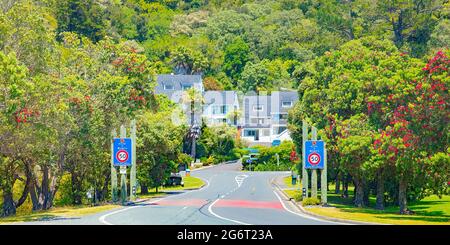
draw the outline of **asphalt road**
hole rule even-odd
[[[202,179],[208,184],[199,190],[176,192],[167,197],[100,213],[76,218],[61,218],[44,221],[21,223],[22,224],[66,224],[75,225],[79,224],[136,225],[146,224],[151,225],[230,225],[234,224],[241,225],[318,225],[337,224],[330,221],[321,220],[301,213],[289,202],[283,199],[275,189],[271,182],[275,177],[288,174],[288,172],[246,172],[240,171],[241,166],[237,163],[230,163],[192,172],[192,175]]]

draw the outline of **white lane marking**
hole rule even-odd
[[[107,225],[115,225],[105,220],[106,218],[106,217],[119,213],[132,209],[140,207],[143,207],[141,206],[133,206],[131,207],[124,208],[110,213],[108,213],[106,214],[101,216],[98,220],[102,223],[106,224]],[[162,197],[161,199],[155,200],[155,202],[160,200],[163,199]]]
[[[349,225],[345,223],[343,223],[337,222],[325,220],[309,216],[295,212],[292,211],[288,209],[284,203],[281,198],[276,192],[277,191],[273,190],[274,193],[285,210],[291,213],[301,217],[317,221],[333,223],[338,224],[345,225]]]
[[[244,175],[246,174],[242,175],[239,175],[235,177],[235,181],[237,182],[238,186],[238,188],[241,186],[244,180],[244,179],[248,177],[248,175]]]
[[[212,211],[212,207],[216,204],[216,202],[220,200],[221,199],[216,199],[208,208],[208,210],[211,214],[220,219],[233,222],[238,224],[247,225],[252,225],[247,223],[246,223],[239,221],[223,217],[217,214]]]
[[[102,223],[108,225],[115,225],[111,223],[107,221],[106,222],[106,217],[119,213],[135,208],[142,207],[146,207],[144,206],[131,206],[133,207],[129,207],[118,210],[101,216],[98,220]],[[187,191],[178,195],[175,195],[178,197],[185,194],[199,191],[203,190],[209,187],[210,183],[209,181],[200,177],[197,178],[199,178],[206,182],[206,184],[203,188],[195,190]],[[152,204],[161,200],[170,198],[175,196],[169,196],[148,202],[143,202],[147,204]]]

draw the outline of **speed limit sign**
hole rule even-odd
[[[116,155],[116,157],[118,161],[118,162],[123,163],[127,161],[129,157],[128,152],[124,150],[119,150]]]
[[[315,153],[310,153],[312,154],[309,154],[308,158],[308,162],[312,165],[317,165],[319,164],[321,159],[319,154]]]
[[[305,164],[305,168],[310,169],[323,169],[324,167],[324,150],[325,152],[324,146],[324,142],[320,140],[316,140],[316,141],[311,140],[309,141],[305,141],[305,152],[304,156]]]
[[[114,138],[113,143],[113,152],[114,166],[131,166],[132,164],[132,153],[131,155],[132,149],[132,142],[131,138]]]

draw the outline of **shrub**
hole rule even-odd
[[[216,160],[214,156],[212,155],[210,156],[209,156],[205,162],[205,165],[211,165],[216,164]]]
[[[314,197],[308,197],[310,198],[305,198],[302,203],[302,206],[317,205],[319,205],[321,203],[319,199]]]
[[[55,196],[54,203],[55,206],[62,206],[71,205],[73,201],[72,183],[70,174],[65,173],[62,177],[60,181],[59,189]]]
[[[205,166],[208,158],[206,157],[205,157],[201,157],[200,160],[200,162],[204,163]]]
[[[182,153],[178,155],[178,162],[180,165],[185,164],[189,166],[190,164],[193,160],[193,159],[190,155],[183,153]]]
[[[303,197],[302,193],[298,193],[294,194],[294,197],[293,197],[296,202],[298,202],[302,201]]]

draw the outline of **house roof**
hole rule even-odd
[[[168,96],[171,100],[177,103],[180,101],[183,89],[183,86],[191,86],[203,91],[202,76],[200,75],[178,75],[166,74],[162,74],[157,76],[157,84],[155,88],[155,94],[164,94]],[[174,88],[171,90],[165,90],[165,86],[170,85]]]
[[[202,76],[200,75],[179,75],[165,74],[161,74],[157,76],[157,80],[158,84],[162,83],[167,84],[172,84],[175,86],[180,86],[178,87],[180,90],[181,88],[181,84],[187,84],[191,85],[196,84],[201,84],[202,82]],[[176,87],[174,88],[176,89],[178,88]]]
[[[207,106],[212,104],[223,105],[233,105],[238,104],[237,92],[235,91],[207,91],[204,93],[205,105],[207,105]]]

